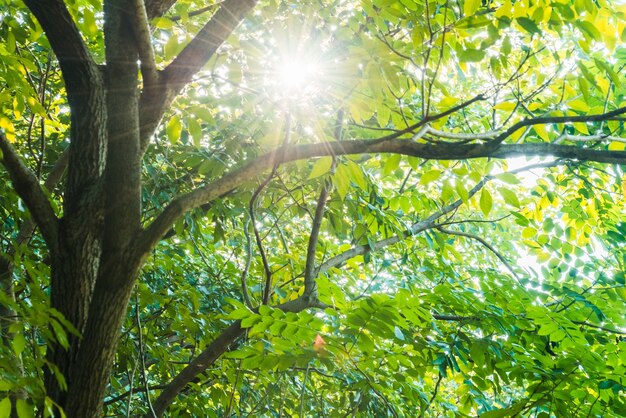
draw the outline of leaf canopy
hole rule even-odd
[[[351,0],[294,2],[270,0],[260,2],[170,106],[142,162],[142,213],[144,225],[153,225],[174,198],[214,184],[262,159],[276,158],[209,201],[182,215],[146,260],[125,321],[104,404],[106,415],[144,414],[173,379],[235,324],[245,331],[191,379],[168,409],[170,416],[538,416],[626,416],[626,228],[625,121],[626,7],[618,2],[581,0],[493,1]],[[21,359],[0,368],[0,417],[11,413],[10,393],[26,393],[14,405],[20,418],[36,408],[48,417],[56,408],[43,391],[44,345],[52,341],[64,346],[77,330],[49,305],[47,252],[42,236],[16,246],[20,226],[31,218],[3,170],[0,174],[1,255],[16,266],[0,302],[16,312],[0,348],[2,358]],[[61,73],[43,30],[20,1],[0,5],[0,128],[39,179],[44,179],[69,142],[70,110]],[[220,8],[220,2],[180,0],[166,13],[149,21],[157,69],[166,68]],[[76,0],[66,4],[97,64],[104,63],[103,9],[99,2]],[[284,308],[310,290],[312,280],[320,305],[300,313]],[[47,189],[57,215],[63,216],[63,193]]]

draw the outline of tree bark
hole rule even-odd
[[[101,269],[101,273],[91,301],[88,319],[82,338],[82,344],[69,372],[69,383],[66,401],[64,405],[65,414],[69,417],[76,417],[95,418],[101,416],[103,401],[122,326],[124,320],[137,271],[131,268],[121,259],[114,264],[109,263],[106,268]]]

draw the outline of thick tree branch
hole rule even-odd
[[[205,25],[196,36],[170,64],[163,72],[164,77],[169,86],[179,89],[190,81],[194,74],[200,70],[213,55],[226,39],[239,24],[244,17],[256,4],[256,0],[226,0],[221,5],[217,12]]]
[[[205,370],[218,359],[221,355],[227,351],[230,346],[244,334],[245,329],[241,328],[241,321],[236,321],[228,327],[193,360],[168,384],[165,387],[153,404],[154,413],[160,418],[178,394],[184,389],[186,385],[194,380],[196,376]],[[151,414],[145,416],[151,418]]]
[[[145,0],[145,6],[146,12],[148,19],[153,19],[158,17],[162,17],[176,2],[178,0]]]
[[[145,89],[141,96],[140,109],[141,148],[142,154],[146,150],[150,139],[166,110],[185,85],[191,81],[193,77],[208,61],[253,7],[258,0],[225,0],[217,11],[196,36],[170,64],[159,73],[159,83],[152,88]],[[160,8],[169,7],[173,4],[172,0],[156,0],[145,5],[148,19],[161,12]]]
[[[44,191],[50,192],[55,189],[66,170],[69,159],[69,151],[66,149],[59,157],[50,171],[44,183]],[[16,245],[18,246],[30,239],[36,226],[34,222],[30,219],[26,219],[20,227],[16,241]]]
[[[64,204],[66,219],[85,212],[90,212],[92,219],[98,219],[97,197],[100,178],[104,167],[104,154],[106,147],[103,142],[106,136],[105,127],[106,115],[104,111],[105,92],[103,86],[103,78],[100,70],[94,61],[76,25],[62,0],[41,1],[37,0],[26,0],[25,3],[35,16],[44,30],[61,68],[71,111],[71,143],[67,185]]]
[[[40,1],[36,0],[25,0],[24,2],[35,16],[43,28],[62,69],[67,90],[69,95],[80,94],[87,88],[88,76],[93,71],[96,65],[81,36],[79,31],[63,1],[59,0]]]
[[[526,127],[531,127],[537,125],[564,123],[589,122],[599,122],[611,120],[626,113],[626,107],[622,107],[609,112],[600,114],[573,116],[547,117],[541,117],[526,119],[516,123],[498,135],[492,142],[500,143],[510,136],[519,129]]]
[[[149,86],[153,86],[156,84],[158,75],[154,55],[154,51],[151,40],[148,18],[143,0],[132,0],[134,21],[133,22],[134,30],[137,43],[137,47],[141,65],[141,71],[144,81],[144,85]]]
[[[138,107],[139,95],[137,83],[137,66],[138,50],[147,46],[134,44],[127,41],[135,37],[137,32],[148,28],[136,28],[137,21],[144,19],[136,14],[143,12],[127,5],[126,0],[108,0],[104,5],[105,50],[107,62],[106,72],[107,94],[107,114],[108,150],[106,158],[105,187],[106,208],[105,215],[105,227],[103,241],[105,258],[116,253],[122,252],[124,247],[140,226],[141,212],[140,206],[141,182],[141,166],[139,152],[139,116]]]
[[[252,161],[221,178],[173,200],[139,237],[135,246],[141,256],[150,251],[167,232],[176,220],[186,212],[199,207],[231,191],[244,182],[273,166],[276,162],[283,163],[297,160],[324,156],[358,154],[392,153],[436,160],[462,160],[489,157],[494,158],[507,158],[521,156],[555,158],[618,164],[626,164],[626,151],[615,151],[599,150],[574,146],[545,143],[503,144],[493,142],[484,144],[428,143],[419,143],[404,139],[391,139],[387,140],[362,140],[327,142],[323,143],[294,145],[279,148]]]
[[[53,209],[35,174],[23,163],[13,147],[2,132],[0,134],[0,149],[2,152],[2,162],[8,172],[16,192],[25,203],[31,214],[34,221],[41,230],[44,239],[50,251],[54,253],[57,249],[58,221]]]

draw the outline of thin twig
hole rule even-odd
[[[499,253],[496,249],[483,238],[479,236],[470,233],[459,231],[455,231],[439,227],[438,230],[446,234],[460,236],[468,238],[475,240],[479,242],[493,253],[505,266],[508,269],[518,282],[520,281],[520,278],[506,259],[503,255]]]
[[[428,404],[426,406],[420,413],[419,418],[423,417],[434,401],[438,393],[439,388],[441,382],[443,378],[443,374],[439,373],[438,378],[431,397]]]
[[[300,404],[299,417],[302,418],[304,417],[304,398],[306,390],[306,384],[309,372],[310,362],[309,362],[305,371],[304,378],[303,377],[302,389],[300,399]]]
[[[244,268],[242,272],[241,279],[241,283],[242,293],[243,299],[246,305],[249,309],[253,309],[253,305],[251,301],[247,284],[247,278],[249,270],[251,264],[252,252],[252,246],[251,239],[249,231],[250,219],[245,222],[244,229],[244,233],[246,240],[246,259]]]
[[[326,205],[331,187],[331,183],[330,180],[326,179],[323,185],[317,202],[315,214],[312,223],[311,232],[309,238],[307,250],[304,278],[304,294],[310,297],[316,298],[317,294],[316,283],[314,279],[316,275],[315,262],[316,249],[319,236],[319,231],[321,226]],[[335,167],[335,159],[333,158],[331,169]]]
[[[257,225],[256,226],[255,207],[256,202],[262,190],[263,190],[275,175],[279,165],[278,161],[273,164],[272,172],[267,177],[259,186],[252,195],[249,206],[249,213],[257,246],[262,262],[265,274],[265,284],[262,299],[263,304],[268,304],[271,295],[272,273]],[[290,113],[286,113],[285,134],[283,145],[285,147],[289,144],[289,140],[291,131],[291,117]]]
[[[138,291],[136,291],[135,297],[136,303],[135,308],[137,325],[138,329],[138,336],[139,352],[141,364],[142,380],[143,380],[147,403],[150,410],[154,418],[157,418],[157,416],[152,405],[150,397],[146,370],[145,355],[143,342],[141,321],[140,316]]]

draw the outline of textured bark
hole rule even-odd
[[[40,22],[59,61],[65,84],[71,112],[71,119],[68,173],[64,198],[64,218],[60,221],[56,249],[52,257],[50,294],[52,307],[57,309],[82,333],[85,327],[88,310],[100,262],[102,231],[102,179],[105,163],[107,133],[106,129],[107,119],[105,89],[103,78],[100,70],[93,60],[65,4],[59,0],[46,1],[26,0],[26,4]],[[78,351],[80,339],[69,335],[70,348],[66,351],[58,343],[48,346],[47,359],[58,367],[59,371],[67,378]],[[65,406],[66,398],[52,372],[47,369],[45,379],[46,393],[61,406]]]
[[[54,360],[68,379],[68,392],[58,397],[68,416],[85,417],[99,416],[120,329],[137,272],[137,265],[128,261],[127,244],[140,227],[140,179],[138,109],[137,50],[133,42],[132,18],[126,13],[125,2],[113,1],[105,3],[105,42],[107,61],[105,80],[106,105],[88,113],[77,112],[78,119],[75,125],[80,126],[81,116],[91,123],[98,123],[98,128],[106,133],[106,142],[95,139],[78,147],[81,151],[90,150],[92,146],[99,147],[97,158],[101,158],[101,151],[106,151],[106,169],[103,176],[97,171],[98,186],[94,195],[84,191],[77,194],[82,198],[88,197],[76,208],[79,214],[74,213],[66,230],[68,244],[57,265],[53,264],[53,272],[61,272],[56,288],[60,299],[72,298],[64,303],[71,305],[70,317],[82,335],[80,345],[74,343],[68,353],[56,353]],[[81,216],[85,207],[96,209],[84,215],[103,214],[103,218],[87,219]],[[78,172],[89,173],[92,167],[78,165]],[[107,118],[97,118],[99,112],[103,112]],[[84,240],[84,234],[92,234],[89,239]]]
[[[68,374],[69,387],[64,408],[68,417],[74,417],[95,418],[101,416],[103,401],[123,321],[125,317],[137,270],[130,269],[123,259],[118,259],[116,264],[108,264],[106,268],[102,269],[90,305],[88,321],[83,334],[83,342]]]
[[[57,247],[57,254],[52,257],[51,286],[51,306],[59,311],[82,333],[86,322],[88,309],[95,283],[102,247],[102,176],[104,169],[104,156],[106,149],[106,113],[103,81],[99,71],[95,70],[84,76],[89,78],[91,86],[88,92],[75,95],[71,101],[72,115],[71,142],[69,153],[68,177],[64,197],[64,216],[60,223]],[[80,340],[74,336],[69,336],[70,348],[67,352],[58,345],[49,346],[48,360],[57,366],[64,376],[68,376],[70,366],[74,362]],[[64,405],[64,398],[54,376],[49,371],[46,375],[46,390],[51,398],[57,400],[60,405]]]
[[[107,116],[104,83],[100,71],[95,67],[90,67],[88,72],[79,74],[86,78],[83,83],[89,86],[86,91],[81,91],[67,96],[72,110],[71,129],[71,143],[69,151],[68,177],[64,197],[64,216],[60,223],[58,238],[58,253],[52,257],[51,286],[51,306],[61,312],[76,328],[79,332],[83,332],[99,266],[102,249],[102,177],[104,172],[107,134],[106,129]],[[68,376],[71,364],[74,363],[80,340],[74,336],[69,336],[70,348],[67,352],[58,345],[49,346],[48,360],[57,366],[64,376]],[[61,405],[65,405],[65,399],[54,376],[49,371],[45,377],[47,394]]]
[[[43,237],[51,251],[55,251],[58,229],[57,217],[35,174],[25,165],[3,133],[0,133],[0,150],[2,153],[2,162],[9,174],[11,181],[16,192],[24,201],[36,223],[41,227]]]
[[[146,0],[145,5],[147,16],[150,19],[163,16],[176,2],[176,0]]]
[[[46,371],[45,382],[46,393],[71,417],[99,417],[120,330],[126,312],[130,295],[140,267],[151,248],[134,246],[141,231],[141,156],[166,109],[198,70],[207,62],[256,2],[251,0],[226,0],[197,36],[165,70],[157,72],[150,53],[138,49],[150,45],[148,19],[163,15],[176,0],[154,0],[130,5],[122,0],[104,1],[105,66],[97,66],[62,0],[25,0],[26,4],[41,24],[60,63],[71,113],[70,140],[68,174],[63,199],[63,218],[57,221],[44,194],[5,139],[1,144],[8,158],[5,162],[21,196],[25,200],[51,251],[51,306],[61,312],[80,332],[81,337],[68,336],[70,345],[68,351],[55,344],[48,345],[47,359],[65,376],[68,387],[64,392],[51,371]],[[137,60],[142,59],[144,89],[140,97]],[[0,268],[10,271],[8,264]],[[216,350],[215,358],[222,354]]]

